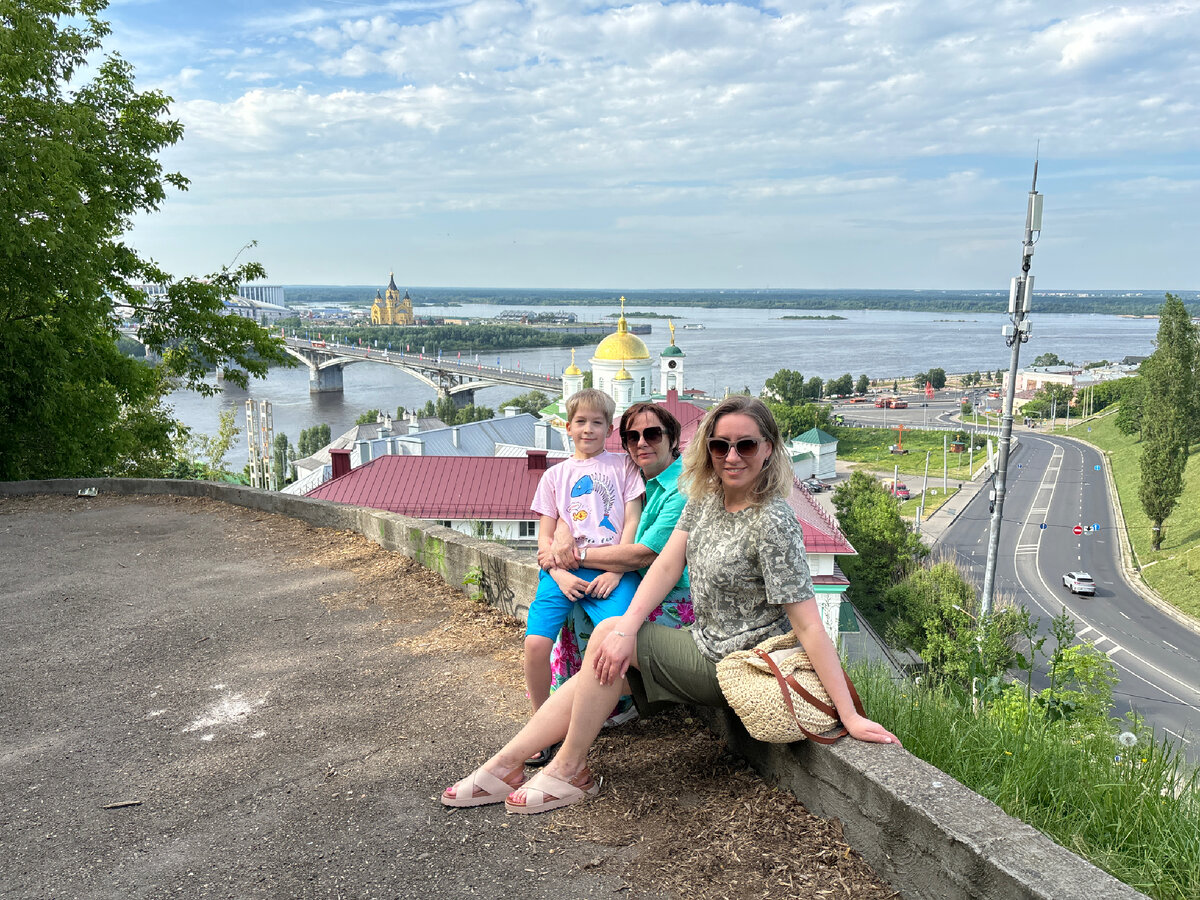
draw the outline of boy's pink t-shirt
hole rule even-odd
[[[625,503],[644,494],[645,487],[637,467],[627,455],[605,451],[592,458],[582,460],[571,458],[548,469],[539,482],[531,508],[537,514],[566,520],[570,525],[577,547],[613,545],[619,543],[624,524]]]

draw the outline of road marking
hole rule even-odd
[[[1192,741],[1175,732],[1168,728],[1163,727],[1163,731],[1175,737],[1184,743],[1190,745]]]
[[[1114,653],[1121,651],[1125,649],[1118,645],[1114,642],[1114,646],[1110,650],[1106,651],[1106,655],[1111,659]]]
[[[1036,544],[1019,545],[1014,552],[1018,553],[1036,553],[1038,549],[1038,545]]]
[[[1163,643],[1168,647],[1177,652],[1179,652],[1177,647],[1169,642],[1164,640]]]
[[[1113,662],[1117,668],[1189,709],[1200,712],[1200,706],[1173,694],[1160,684],[1153,682],[1119,662]],[[1178,685],[1194,696],[1200,696],[1200,687],[1190,685],[1135,654],[1129,654],[1137,661],[1164,678]],[[1017,581],[1026,592],[1027,596],[1050,617],[1057,615],[1057,611],[1049,609],[1025,586],[1019,570],[1013,569]],[[1041,573],[1040,565],[1035,558],[1034,572],[1045,590],[1045,596],[1054,598],[1055,594]],[[1095,630],[1081,615],[1063,604],[1060,608],[1065,608],[1078,623],[1087,627],[1079,635]],[[1047,441],[1053,447],[1052,460],[1056,458],[1061,462],[1064,451],[1063,447],[1051,441]],[[1045,484],[1050,474],[1050,465],[1041,483]],[[1049,484],[1052,494],[1057,482],[1053,482]],[[1109,640],[1106,636],[1100,640]]]
[[[1094,630],[1093,626],[1087,625],[1083,631],[1077,632],[1076,638],[1081,638],[1085,635]]]
[[[1118,611],[1122,616],[1128,620],[1131,620],[1131,617],[1126,614],[1122,611],[1118,610]]]

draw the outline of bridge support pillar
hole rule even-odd
[[[469,405],[473,405],[475,398],[475,390],[467,390],[448,395],[453,400],[456,409],[462,409]]]
[[[323,368],[310,367],[310,393],[331,393],[343,391],[343,365],[336,365]]]

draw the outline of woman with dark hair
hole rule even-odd
[[[619,695],[630,688],[643,714],[666,702],[727,707],[716,677],[715,663],[731,652],[749,649],[768,637],[794,631],[850,735],[859,740],[899,744],[892,732],[856,712],[833,643],[824,629],[815,599],[799,523],[786,500],[792,488],[791,471],[781,452],[782,440],[773,416],[762,402],[747,396],[730,397],[709,412],[684,456],[683,489],[689,499],[675,530],[640,585],[627,612],[597,625],[580,672],[555,692],[518,734],[474,772],[442,794],[444,805],[473,806],[504,801],[509,812],[537,813],[572,804],[597,793],[600,785],[587,767],[587,753]],[[686,564],[689,568],[695,624],[685,631],[656,627],[644,621],[680,577]],[[562,748],[547,767],[526,781],[523,762],[531,752],[561,740]]]
[[[681,424],[668,410],[652,402],[640,402],[629,407],[621,417],[619,431],[624,448],[641,471],[646,484],[643,511],[633,543],[586,549],[586,565],[591,568],[621,573],[638,570],[643,576],[665,546],[684,508],[685,500],[677,485],[683,467],[680,458]],[[551,664],[553,690],[557,689],[579,670],[594,624],[577,604],[561,632],[553,650]],[[677,629],[688,627],[693,621],[687,570],[663,601],[649,614],[648,621]],[[539,555],[539,566],[573,571],[582,561],[568,526],[560,521],[551,552]],[[613,724],[633,717],[631,698],[625,698],[612,720]],[[571,590],[584,591],[589,583],[575,578],[576,583],[564,590],[571,597]],[[527,761],[535,766],[548,760],[548,755],[543,752]]]

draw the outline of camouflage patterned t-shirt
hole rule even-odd
[[[688,533],[687,556],[695,621],[691,631],[701,654],[715,661],[735,651],[748,649],[770,636],[785,633],[790,626],[783,604],[815,598],[801,528],[789,504],[780,498],[730,514],[719,494],[688,502],[676,527]]]

